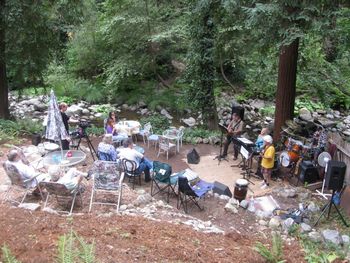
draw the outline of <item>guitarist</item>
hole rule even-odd
[[[244,125],[244,123],[238,113],[233,113],[232,115],[232,119],[227,128],[227,134],[226,139],[224,143],[224,149],[223,153],[221,157],[223,158],[227,156],[227,153],[229,145],[232,141],[233,138],[237,137],[242,134]],[[238,155],[239,151],[239,145],[234,144],[234,156],[233,160],[237,160]]]

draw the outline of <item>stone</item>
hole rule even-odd
[[[226,212],[227,211],[230,212],[234,214],[238,213],[238,211],[236,207],[236,206],[231,203],[228,202],[225,206],[224,208]]]
[[[75,114],[80,115],[82,112],[83,110],[84,109],[76,105],[70,105],[72,106],[68,107],[66,113],[69,117],[75,115]]]
[[[344,245],[345,244],[349,244],[350,242],[350,237],[347,235],[343,235],[341,237]]]
[[[247,200],[243,200],[240,202],[240,206],[245,209],[247,209],[249,205],[249,202]]]
[[[42,209],[42,211],[52,214],[59,215],[59,213],[53,209],[49,207],[44,207],[46,208]]]
[[[82,111],[82,114],[85,115],[89,115],[90,113],[91,112],[87,109],[85,107]]]
[[[120,206],[119,209],[120,212],[126,211],[128,207],[128,205],[124,204]]]
[[[264,108],[265,107],[265,103],[264,101],[259,99],[257,99],[253,100],[250,104],[250,107],[258,109]]]
[[[320,210],[319,206],[315,204],[315,203],[311,201],[308,206],[307,209],[308,210],[311,212],[316,212]]]
[[[139,195],[137,198],[133,203],[136,207],[137,206],[144,204],[147,204],[152,201],[152,196],[150,194],[146,193],[147,194]]]
[[[334,115],[332,114],[327,114],[324,116],[328,119],[334,119]]]
[[[142,195],[146,193],[147,192],[143,189],[139,189],[138,191],[137,189],[137,194],[140,195]]]
[[[300,226],[301,232],[303,233],[307,233],[311,231],[312,230],[311,226],[305,223],[301,223]]]
[[[48,106],[45,104],[41,102],[37,104],[34,104],[34,109],[37,111],[42,112],[46,110],[47,110]]]
[[[340,245],[342,242],[342,241],[341,237],[338,231],[334,230],[327,229],[322,231],[322,235],[326,242],[330,242],[336,245]]]
[[[268,224],[268,222],[264,220],[261,219],[258,221],[259,225],[263,226],[267,226]]]
[[[33,211],[35,211],[39,210],[41,206],[39,204],[35,203],[23,203],[21,204],[17,207]]]
[[[302,192],[298,193],[298,196],[300,200],[308,200],[310,195],[309,194],[308,192]]]
[[[299,111],[299,116],[302,120],[309,121],[313,121],[313,118],[310,111],[306,108],[301,108]]]
[[[322,242],[323,240],[323,239],[320,233],[319,233],[315,231],[308,233],[308,237],[309,237],[311,241],[318,243]]]
[[[296,191],[295,189],[287,188],[285,189],[284,189],[280,192],[280,196],[282,196],[286,198],[292,198],[296,197],[297,192]]]
[[[192,127],[196,125],[196,120],[192,117],[187,118],[189,119],[182,119],[182,123],[183,121],[187,126]]]
[[[289,231],[289,230],[294,223],[294,220],[292,218],[288,218],[282,222],[282,226],[283,230],[288,231]]]
[[[346,130],[341,132],[343,133],[343,134],[347,136],[350,136],[350,129]]]
[[[142,115],[146,115],[148,113],[148,109],[147,108],[143,108],[142,110],[141,108],[140,114]]]
[[[164,202],[163,200],[160,200],[156,202],[156,207],[162,208],[163,207],[167,207],[167,206]]]
[[[269,117],[265,117],[265,119],[268,123],[269,122],[273,121],[273,118]]]
[[[269,227],[273,229],[274,229],[278,228],[281,224],[280,219],[278,217],[274,217],[270,219],[269,223]]]
[[[0,186],[0,193],[3,192],[9,191],[8,190],[10,186],[10,185],[3,184],[1,185]]]
[[[162,109],[160,112],[160,113],[170,120],[174,119],[173,118],[168,112],[166,109]]]

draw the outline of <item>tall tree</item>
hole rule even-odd
[[[190,75],[192,79],[190,94],[190,98],[202,112],[203,120],[208,129],[213,130],[217,129],[218,119],[214,91],[214,87],[215,69],[213,57],[214,55],[214,44],[215,34],[214,15],[216,4],[216,0],[199,0],[196,4],[192,12],[193,19],[192,20],[191,36],[192,40],[192,50],[190,53],[191,58],[190,61]]]
[[[5,9],[6,1],[4,0],[0,0],[0,118],[7,119],[9,118],[8,95],[8,89],[6,71],[6,65],[5,52],[6,48],[5,35],[6,26],[5,25]]]

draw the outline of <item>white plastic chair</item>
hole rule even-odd
[[[146,144],[146,139],[147,141],[148,148],[149,148],[149,144],[150,142],[154,142],[155,150],[157,145],[157,144],[159,140],[159,136],[155,134],[153,134],[153,130],[152,126],[150,122],[149,122],[144,125],[144,129],[139,132],[141,133],[139,133],[143,138],[144,144]]]
[[[169,139],[163,136],[159,136],[159,149],[157,157],[159,157],[160,153],[166,153],[167,157],[167,161],[168,159],[169,153],[172,149],[173,148],[176,156],[177,150],[176,144],[172,143],[171,143]]]

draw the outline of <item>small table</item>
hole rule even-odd
[[[44,165],[48,166],[53,165],[59,165],[63,167],[67,167],[76,165],[82,162],[86,159],[86,155],[83,151],[79,150],[64,150],[62,151],[54,151],[49,153],[44,157],[43,161]],[[69,152],[73,153],[71,157],[67,157],[67,152]],[[63,160],[62,157],[62,152],[63,154]]]

